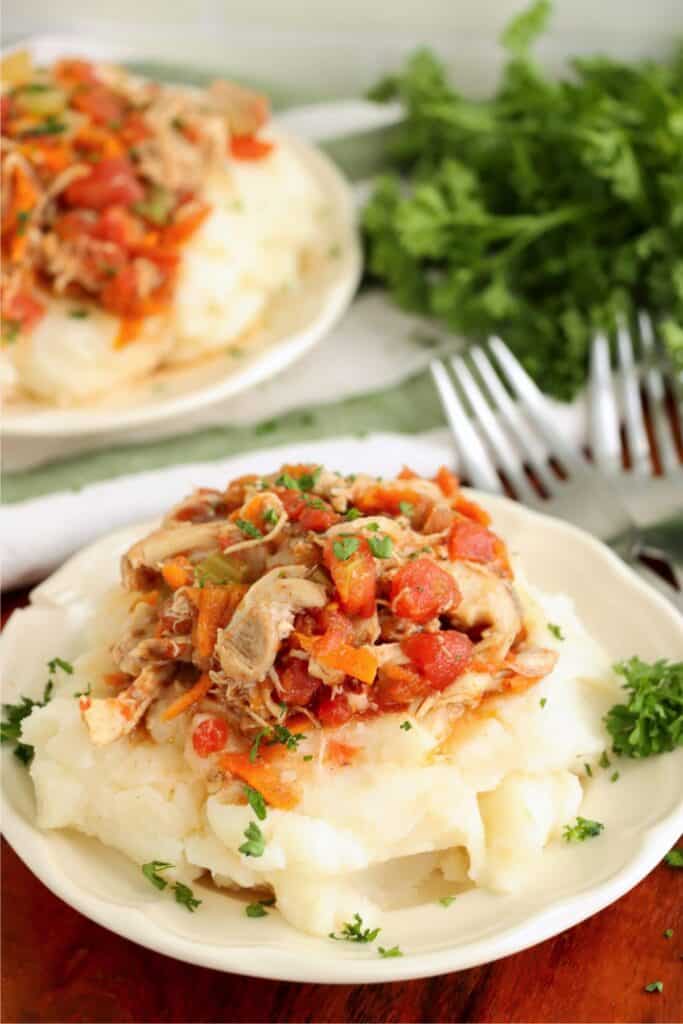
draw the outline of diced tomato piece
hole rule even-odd
[[[92,233],[97,238],[115,243],[124,250],[129,250],[141,244],[145,234],[145,228],[139,219],[132,214],[124,206],[116,205],[104,209]]]
[[[355,538],[360,542],[354,552],[346,559],[339,558],[335,551],[335,546],[345,538],[339,537],[328,539],[324,552],[324,562],[331,574],[342,608],[350,615],[369,617],[375,609],[376,589],[376,572],[374,559],[368,544],[364,538]]]
[[[137,275],[134,266],[129,263],[124,266],[106,282],[101,294],[101,303],[104,308],[122,317],[135,317],[138,311],[140,299],[138,289]]]
[[[193,732],[192,739],[193,748],[199,757],[206,757],[223,749],[227,742],[229,731],[227,724],[224,719],[217,717],[210,717],[202,721]]]
[[[125,116],[123,123],[118,133],[120,137],[128,147],[134,146],[148,138],[153,134],[142,113],[134,111]]]
[[[46,312],[43,304],[27,290],[19,290],[14,293],[9,301],[4,296],[2,314],[4,319],[19,324],[21,329],[25,331],[30,331]]]
[[[75,240],[84,236],[93,237],[97,226],[97,221],[95,215],[86,210],[72,210],[59,215],[55,221],[54,229],[59,238],[65,241]]]
[[[454,497],[458,494],[460,487],[459,479],[448,469],[444,466],[440,466],[434,479],[445,497]]]
[[[306,706],[314,696],[321,684],[319,680],[309,674],[305,661],[298,658],[289,658],[283,668],[278,668],[281,698],[288,705]]]
[[[437,633],[421,633],[410,636],[401,641],[401,648],[432,687],[437,690],[444,689],[467,668],[470,661],[473,647],[472,641],[465,634],[455,631],[446,631]]]
[[[93,165],[89,174],[72,182],[63,193],[68,205],[86,207],[92,209],[101,209],[114,204],[128,205],[143,200],[145,193],[143,187],[136,177],[134,166],[125,156],[104,159]]]
[[[61,81],[73,84],[91,84],[97,82],[97,78],[93,64],[87,61],[80,59],[67,58],[58,61],[55,66],[54,70],[54,74],[57,79]]]
[[[407,563],[398,570],[391,583],[391,601],[394,614],[417,623],[424,623],[439,615],[459,602],[460,596],[457,586],[452,576],[429,558],[423,557]]]
[[[299,521],[302,528],[316,532],[324,532],[330,527],[340,520],[340,516],[335,513],[331,508],[320,508],[312,506],[306,506],[300,516]]]
[[[373,697],[380,708],[385,709],[407,704],[418,697],[428,695],[430,688],[428,682],[418,673],[413,669],[404,665],[394,665],[390,664],[382,667],[379,672],[377,680],[373,687]]]
[[[274,147],[274,143],[260,139],[253,135],[233,135],[230,140],[230,150],[233,157],[239,160],[248,160],[252,161],[262,159],[268,155]]]
[[[295,522],[299,520],[307,506],[303,494],[297,490],[285,488],[274,488],[275,492],[280,499],[290,520]]]
[[[353,626],[348,617],[342,613],[336,603],[330,603],[318,615],[318,621],[327,642],[330,646],[336,643],[350,643],[353,639]]]
[[[507,568],[508,564],[506,548],[503,541],[494,533],[480,523],[467,519],[460,519],[454,523],[449,534],[448,543],[449,557],[453,560],[466,560],[487,563],[498,561],[503,568]]]
[[[106,86],[97,83],[85,86],[75,91],[71,99],[71,107],[91,118],[97,125],[118,125],[124,114],[126,107],[124,100]]]
[[[347,699],[343,693],[334,697],[325,697],[318,702],[316,710],[317,715],[324,727],[331,728],[339,727],[349,720],[352,716],[352,712]]]

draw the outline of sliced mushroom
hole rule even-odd
[[[322,608],[327,602],[326,590],[322,585],[307,578],[308,570],[303,566],[288,566],[270,571],[252,586],[238,607],[229,625],[217,633],[216,649],[223,672],[228,679],[244,684],[258,682],[265,676],[274,663],[281,642],[292,631],[294,616],[305,608]]]

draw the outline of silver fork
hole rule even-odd
[[[525,504],[576,524],[604,541],[640,575],[683,611],[683,597],[639,560],[642,537],[626,507],[602,474],[572,449],[555,425],[546,399],[504,343],[498,338],[491,338],[487,345],[474,346],[464,355],[452,357],[449,361],[453,378],[443,361],[433,360],[430,368],[452,431],[465,475],[474,486],[493,493],[504,493],[503,478],[510,493]]]

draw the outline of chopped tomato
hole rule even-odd
[[[92,237],[97,226],[96,215],[86,210],[72,210],[57,216],[54,225],[54,229],[59,238],[63,240],[75,240],[85,235]]]
[[[445,631],[437,633],[421,633],[410,636],[401,641],[401,648],[432,687],[437,690],[444,689],[467,668],[470,661],[473,644],[465,634],[455,631]]]
[[[3,307],[2,314],[4,319],[18,324],[22,330],[30,331],[45,313],[45,306],[27,290],[17,290],[9,300],[3,299]]]
[[[376,587],[376,572],[374,559],[368,544],[364,538],[355,538],[358,542],[358,546],[348,558],[339,558],[339,544],[344,538],[329,538],[324,550],[324,562],[331,574],[342,608],[350,615],[369,617],[375,609]]]
[[[116,204],[128,205],[143,200],[145,195],[144,189],[136,177],[134,165],[125,156],[104,159],[93,165],[88,175],[75,180],[66,189],[63,196],[69,205],[97,209]]]
[[[324,532],[331,526],[338,522],[341,518],[330,508],[320,508],[313,506],[307,505],[304,509],[299,518],[300,525],[305,530],[310,530],[316,532]]]
[[[123,266],[106,282],[101,294],[101,301],[104,308],[125,318],[133,318],[138,314],[139,298],[137,273],[134,266],[129,263]]]
[[[55,77],[61,81],[73,84],[89,84],[97,82],[97,77],[92,63],[81,59],[76,59],[69,58],[60,60],[55,64],[54,73]]]
[[[509,568],[505,544],[497,535],[481,524],[468,519],[460,519],[454,523],[449,534],[448,543],[449,557],[453,560],[466,560],[486,563],[499,562],[501,567],[507,572]]]
[[[217,717],[210,717],[202,721],[193,732],[192,739],[193,747],[198,756],[204,758],[223,749],[227,742],[229,730],[227,724],[224,719]]]
[[[134,111],[127,114],[118,133],[127,146],[134,146],[148,138],[151,134],[151,130],[142,113]]]
[[[211,206],[206,203],[195,203],[191,212],[187,213],[180,211],[175,220],[163,229],[161,236],[162,246],[177,246],[188,240],[200,226],[211,211]]]
[[[355,504],[363,512],[372,514],[386,512],[392,515],[398,515],[401,511],[401,504],[406,503],[415,506],[424,502],[420,494],[410,487],[410,480],[402,484],[394,484],[390,486],[378,484],[370,487],[356,498]]]
[[[93,232],[94,237],[114,243],[125,250],[129,250],[142,243],[145,233],[145,229],[141,221],[127,210],[124,206],[114,205],[103,210],[99,220],[95,225]],[[73,211],[66,216],[72,216],[83,211]]]
[[[252,135],[233,135],[230,140],[230,150],[233,157],[239,160],[259,160],[264,158],[271,152],[274,147],[274,143],[260,139]]]
[[[334,697],[325,697],[319,701],[316,709],[317,715],[324,727],[331,728],[336,728],[342,725],[352,717],[352,711],[344,694],[341,694]]]
[[[419,673],[407,666],[403,665],[388,664],[381,668],[376,683],[373,688],[373,696],[380,708],[390,708],[407,704],[418,697],[426,695],[429,691],[429,684]]]
[[[96,83],[85,85],[74,92],[71,101],[71,106],[76,110],[84,114],[97,124],[118,127],[125,111],[125,105],[122,99],[110,89],[103,85]]]
[[[459,479],[448,469],[444,466],[440,466],[434,479],[444,495],[449,498],[454,497],[458,494],[460,488]]]
[[[279,668],[280,692],[283,701],[288,705],[306,706],[315,694],[320,686],[320,681],[309,674],[306,663],[298,658],[289,658],[283,668]]]
[[[424,623],[459,603],[460,595],[453,577],[430,558],[423,557],[407,563],[398,570],[391,583],[391,601],[394,614],[417,623]]]

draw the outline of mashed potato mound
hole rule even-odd
[[[35,709],[23,725],[23,738],[36,748],[31,770],[37,798],[38,824],[44,828],[76,828],[119,850],[139,864],[156,859],[176,865],[167,875],[190,881],[209,871],[217,886],[273,890],[280,912],[297,929],[324,936],[358,913],[380,921],[382,911],[420,901],[425,884],[435,884],[448,893],[474,885],[509,892],[533,883],[536,860],[581,808],[584,765],[595,763],[607,744],[600,720],[616,694],[605,653],[589,638],[566,597],[536,594],[525,584],[518,589],[536,610],[537,626],[546,633],[548,620],[560,625],[564,641],[543,637],[560,654],[556,667],[542,682],[519,694],[492,697],[448,728],[441,708],[418,719],[407,719],[405,712],[353,720],[338,729],[308,732],[293,755],[302,796],[294,811],[268,808],[266,819],[258,823],[266,842],[262,857],[250,857],[238,851],[255,813],[224,790],[213,791],[189,740],[186,716],[163,722],[163,710],[177,693],[173,690],[151,708],[143,736],[124,737],[107,746],[93,746],[73,694],[112,668],[104,641],[116,637],[124,607],[120,592],[102,606],[90,648],[45,707]],[[330,756],[331,743],[361,749],[350,765]],[[104,693],[105,683],[94,684],[93,694]]]

